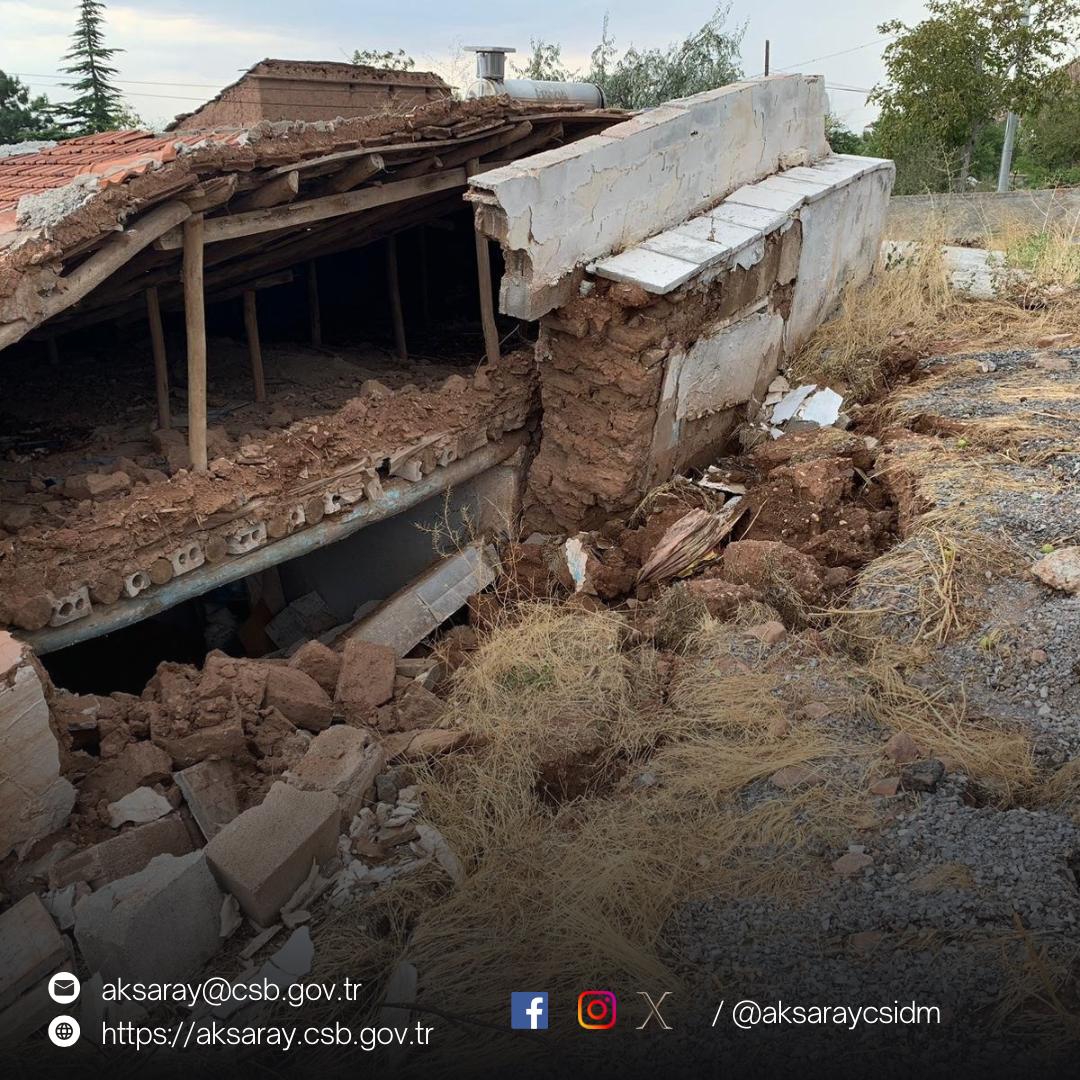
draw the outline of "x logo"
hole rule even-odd
[[[639,995],[645,998],[650,1010],[642,1024],[638,1026],[636,1030],[642,1030],[650,1021],[655,1016],[661,1028],[665,1030],[672,1030],[671,1026],[666,1022],[660,1010],[660,1006],[671,993],[671,991],[666,991],[661,995],[657,1001],[653,1001],[649,993],[642,991],[638,991]]]

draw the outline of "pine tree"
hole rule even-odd
[[[104,3],[100,0],[80,0],[76,27],[72,37],[72,48],[63,59],[73,62],[62,71],[77,78],[64,85],[76,94],[72,100],[63,104],[64,126],[72,134],[89,134],[111,130],[118,126],[124,107],[120,91],[109,82],[118,72],[111,64],[112,58],[122,50],[104,47]]]

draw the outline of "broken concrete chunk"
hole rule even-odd
[[[173,808],[168,799],[150,787],[141,787],[113,803],[109,804],[108,808],[110,819],[109,823],[112,828],[118,828],[127,823],[143,824],[154,821],[170,813]]]
[[[263,803],[244,812],[219,832],[205,848],[210,865],[223,888],[235,895],[245,913],[257,923],[266,927],[275,920],[282,906],[306,877],[313,859],[321,864],[335,857],[340,811],[337,797],[330,792],[303,791],[279,781],[272,786]]]
[[[88,500],[102,500],[131,489],[131,479],[126,472],[117,471],[106,475],[93,473],[67,479],[64,484],[64,493],[67,497],[77,501]]]
[[[89,969],[100,971],[106,979],[126,978],[151,982],[189,979],[216,953],[220,945],[219,922],[222,897],[202,851],[182,856],[159,855],[138,873],[113,882],[79,902],[75,909],[75,936]]]
[[[1080,593],[1080,545],[1061,548],[1040,558],[1032,568],[1032,573],[1045,584],[1055,589],[1074,594]]]
[[[437,696],[418,682],[414,681],[408,685],[395,701],[394,710],[395,727],[399,730],[415,730],[433,728],[437,726],[445,710],[445,703]]]
[[[46,908],[35,894],[29,894],[0,915],[0,1009],[5,1008],[52,970],[67,957],[67,948],[63,938]]]
[[[371,798],[375,780],[385,764],[385,756],[381,746],[375,742],[369,733],[347,725],[340,725],[331,728],[316,736],[301,761],[287,778],[295,787],[308,791],[329,791],[338,798],[344,820],[350,821]]]
[[[345,645],[340,673],[334,700],[347,723],[362,726],[370,723],[376,708],[390,700],[393,695],[397,656],[392,647],[354,638]]]
[[[298,598],[275,615],[266,626],[266,633],[279,648],[286,649],[304,640],[317,637],[337,624],[338,620],[317,591],[312,591]]]
[[[69,781],[60,776],[59,747],[50,725],[50,717],[41,680],[27,650],[6,631],[0,631],[0,745],[3,749],[0,765],[0,860],[14,850],[22,851],[59,828],[65,823],[75,803],[76,791]]]
[[[290,658],[290,666],[303,672],[313,679],[331,696],[335,693],[342,662],[342,656],[318,640],[305,642]]]
[[[390,646],[397,656],[403,656],[465,605],[471,596],[481,591],[493,582],[500,570],[497,552],[490,546],[471,545],[460,552],[439,562],[415,581],[388,599],[374,612],[362,620],[349,634],[350,640],[360,639]]]
[[[239,814],[239,809],[233,771],[228,762],[216,760],[208,760],[189,767],[174,774],[174,778],[199,828],[207,840],[212,839],[219,831]]]
[[[129,743],[114,757],[103,761],[87,775],[79,787],[80,805],[93,805],[101,801],[112,803],[116,802],[137,789],[167,780],[171,774],[172,760],[168,752],[151,742],[145,740]]]
[[[182,855],[192,852],[193,846],[191,836],[179,816],[172,815],[124,832],[101,843],[79,851],[58,862],[49,872],[50,885],[55,889],[80,881],[86,882],[96,888],[140,871],[156,856],[163,854]]]
[[[298,727],[317,732],[329,727],[333,714],[333,706],[328,694],[313,678],[297,668],[280,664],[268,665],[264,706],[275,708],[288,720]]]

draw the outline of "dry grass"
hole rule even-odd
[[[1064,332],[1078,337],[1060,342],[1059,348],[1080,338],[1080,255],[1075,244],[1076,222],[1050,227],[1040,232],[1014,225],[992,243],[1006,250],[1008,264],[1031,271],[1031,285],[1014,289],[1005,297],[986,301],[968,300],[952,290],[940,248],[947,238],[944,217],[930,217],[910,256],[881,267],[867,284],[847,289],[836,315],[821,326],[793,362],[790,370],[794,379],[844,386],[848,400],[864,401],[888,387],[898,362],[909,356],[1035,346],[1040,339]]]
[[[619,616],[533,604],[485,639],[472,664],[459,672],[450,697],[448,723],[466,728],[483,740],[474,752],[456,754],[423,772],[425,811],[469,869],[467,880],[450,894],[433,882],[391,895],[394,928],[412,923],[406,956],[419,969],[425,998],[452,1012],[501,1023],[507,977],[517,972],[555,993],[571,994],[591,980],[611,988],[677,984],[659,949],[660,930],[675,908],[696,895],[803,897],[821,886],[820,860],[811,853],[816,845],[845,843],[866,800],[831,767],[846,751],[826,730],[805,724],[784,738],[769,734],[769,723],[784,714],[777,676],[758,673],[723,674],[715,657],[739,637],[738,628],[706,619],[687,641],[665,701],[652,648],[631,645]],[[589,760],[606,781],[584,798],[552,802],[537,783],[549,759],[600,746],[603,764]],[[746,801],[750,786],[784,766],[806,763],[834,778],[820,786]],[[446,1036],[480,1059],[489,1043],[484,1029],[464,1028]],[[343,939],[345,952],[355,944],[385,971],[386,957],[362,934]],[[632,776],[646,766],[658,783],[640,790],[618,778],[618,763]],[[351,917],[370,922],[378,895],[361,904]]]
[[[1004,807],[1029,800],[1035,788],[1035,771],[1031,741],[1025,734],[1000,729],[987,722],[977,722],[968,717],[966,702],[948,686],[931,692],[906,680],[899,667],[886,658],[878,658],[861,669],[863,691],[861,709],[888,731],[907,731],[924,750],[959,767],[980,784],[987,800]]]

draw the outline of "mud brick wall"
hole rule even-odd
[[[630,510],[650,487],[703,455],[710,456],[735,425],[749,396],[761,397],[779,362],[783,323],[790,309],[792,286],[799,262],[801,230],[797,220],[786,231],[768,237],[763,258],[747,268],[737,266],[658,299],[635,285],[600,280],[584,285],[587,292],[542,319],[537,355],[543,416],[541,445],[530,469],[526,502],[531,528],[568,530],[595,527],[612,514]],[[695,365],[695,350],[736,332],[745,340],[745,347],[733,350],[736,362],[726,369],[711,356],[706,365]],[[775,349],[762,348],[757,327],[774,326]]]

